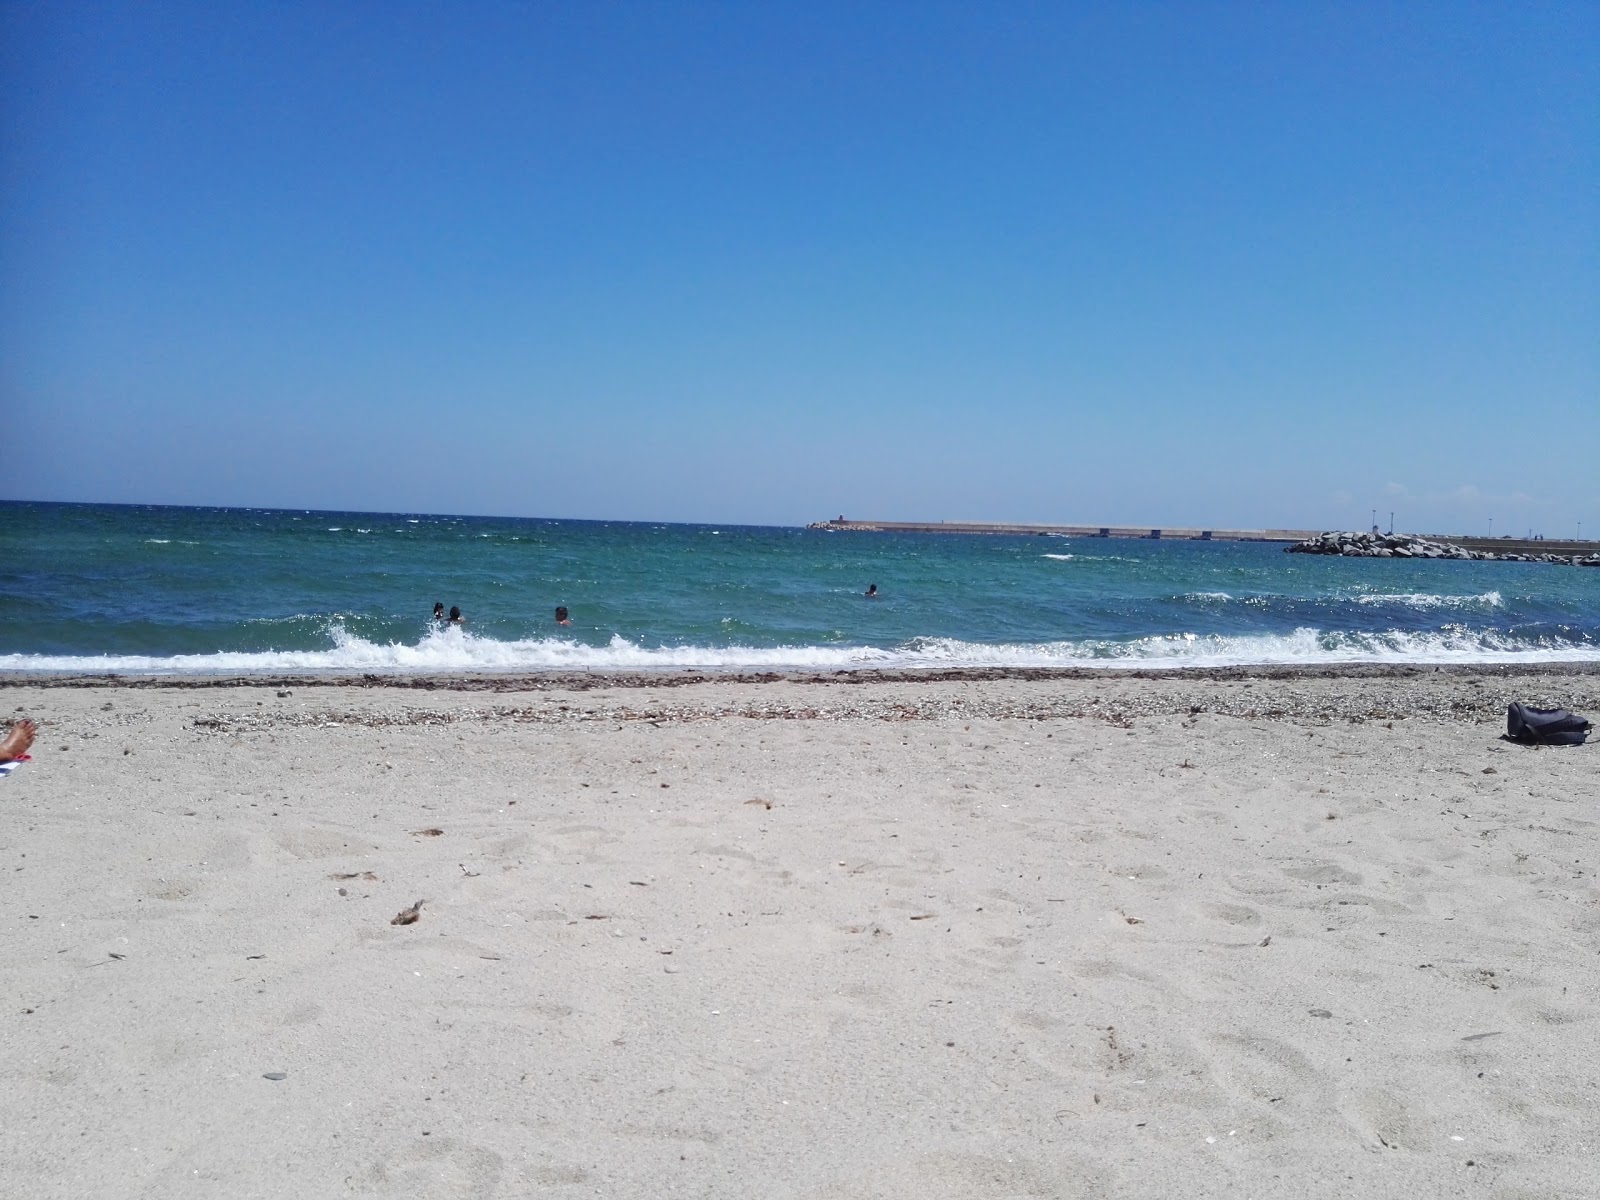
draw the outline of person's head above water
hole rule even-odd
[[[557,624],[562,625],[570,625],[571,623],[567,607],[563,606],[558,606],[555,610],[555,619]]]
[[[445,616],[445,606],[440,602],[436,602],[433,608],[433,615],[435,619],[443,619]]]
[[[461,611],[458,606],[452,606],[449,612],[449,620],[452,622],[461,622],[463,619]]]
[[[868,597],[876,598],[878,594],[878,585],[874,582],[869,584],[869,586],[865,594]]]

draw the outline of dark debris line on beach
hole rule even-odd
[[[1424,664],[1376,663],[1264,664],[1221,667],[1175,667],[1142,669],[1082,667],[994,667],[910,669],[844,669],[827,672],[806,671],[742,673],[688,670],[441,674],[360,674],[201,676],[15,673],[0,675],[0,687],[156,689],[192,690],[242,688],[268,689],[338,687],[461,692],[578,692],[621,689],[676,688],[709,684],[843,684],[869,686],[880,683],[934,684],[1015,681],[1092,681],[1110,685],[1124,679],[1178,681],[1191,683],[1358,679],[1404,680],[1462,678],[1510,678],[1600,675],[1599,660],[1590,662]]]
[[[345,710],[245,712],[194,718],[195,729],[239,735],[288,728],[368,728],[496,722],[567,726],[605,722],[675,724],[719,719],[865,721],[1096,719],[1126,728],[1136,719],[1176,716],[1190,719],[1204,714],[1251,720],[1279,720],[1311,724],[1418,718],[1469,723],[1502,722],[1509,697],[1538,705],[1600,708],[1600,679],[1594,671],[1576,674],[1577,683],[1552,691],[1549,677],[1519,679],[1516,689],[1471,677],[1452,687],[1385,679],[1334,688],[1273,683],[1195,687],[1194,681],[1170,680],[1172,686],[1121,691],[1111,686],[1074,694],[973,695],[941,693],[876,697],[870,692],[835,696],[820,704],[730,695],[722,701],[640,707],[624,704],[499,706],[376,713]]]

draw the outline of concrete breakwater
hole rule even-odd
[[[1426,538],[1414,535],[1358,532],[1325,532],[1285,548],[1285,553],[1336,555],[1352,557],[1412,558],[1549,563],[1555,565],[1600,566],[1600,554],[1587,555],[1552,552],[1471,549],[1453,542]]]
[[[841,532],[931,533],[1005,536],[1040,536],[1126,538],[1151,540],[1296,542],[1316,536],[1315,531],[1279,529],[1206,529],[1182,527],[1141,527],[972,522],[912,522],[848,520],[841,518],[810,523],[808,529]]]
[[[1296,544],[1289,548],[1298,553],[1341,554],[1370,557],[1423,557],[1494,561],[1520,561],[1600,565],[1600,543],[1593,541],[1491,538],[1462,535],[1432,535],[1328,532],[1274,528],[1246,529],[1209,529],[1188,527],[1105,526],[954,521],[919,522],[848,519],[842,517],[809,523],[805,528],[832,532],[923,533],[1009,536],[1041,536],[1191,541],[1240,541]]]

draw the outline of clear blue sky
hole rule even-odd
[[[1,6],[0,497],[790,523],[833,516],[1363,527],[1375,506],[1405,529],[1600,532],[1600,5],[1069,3],[85,4],[57,1]]]

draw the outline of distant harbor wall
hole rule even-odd
[[[1062,525],[969,522],[909,522],[837,519],[811,523],[808,528],[834,531],[959,534],[1014,536],[1049,536],[1131,538],[1164,540],[1298,542],[1317,536],[1318,531],[1275,529],[1207,529],[1178,527]]]
[[[1300,543],[1318,538],[1322,531],[1279,529],[1202,529],[1198,528],[1071,525],[947,521],[935,522],[907,522],[846,519],[842,517],[808,524],[808,529],[863,532],[965,534],[970,535],[1091,537],[1196,541],[1240,541],[1282,543]],[[1408,535],[1451,544],[1469,550],[1499,555],[1514,554],[1593,556],[1600,552],[1600,540],[1558,540],[1478,537],[1444,534]]]

